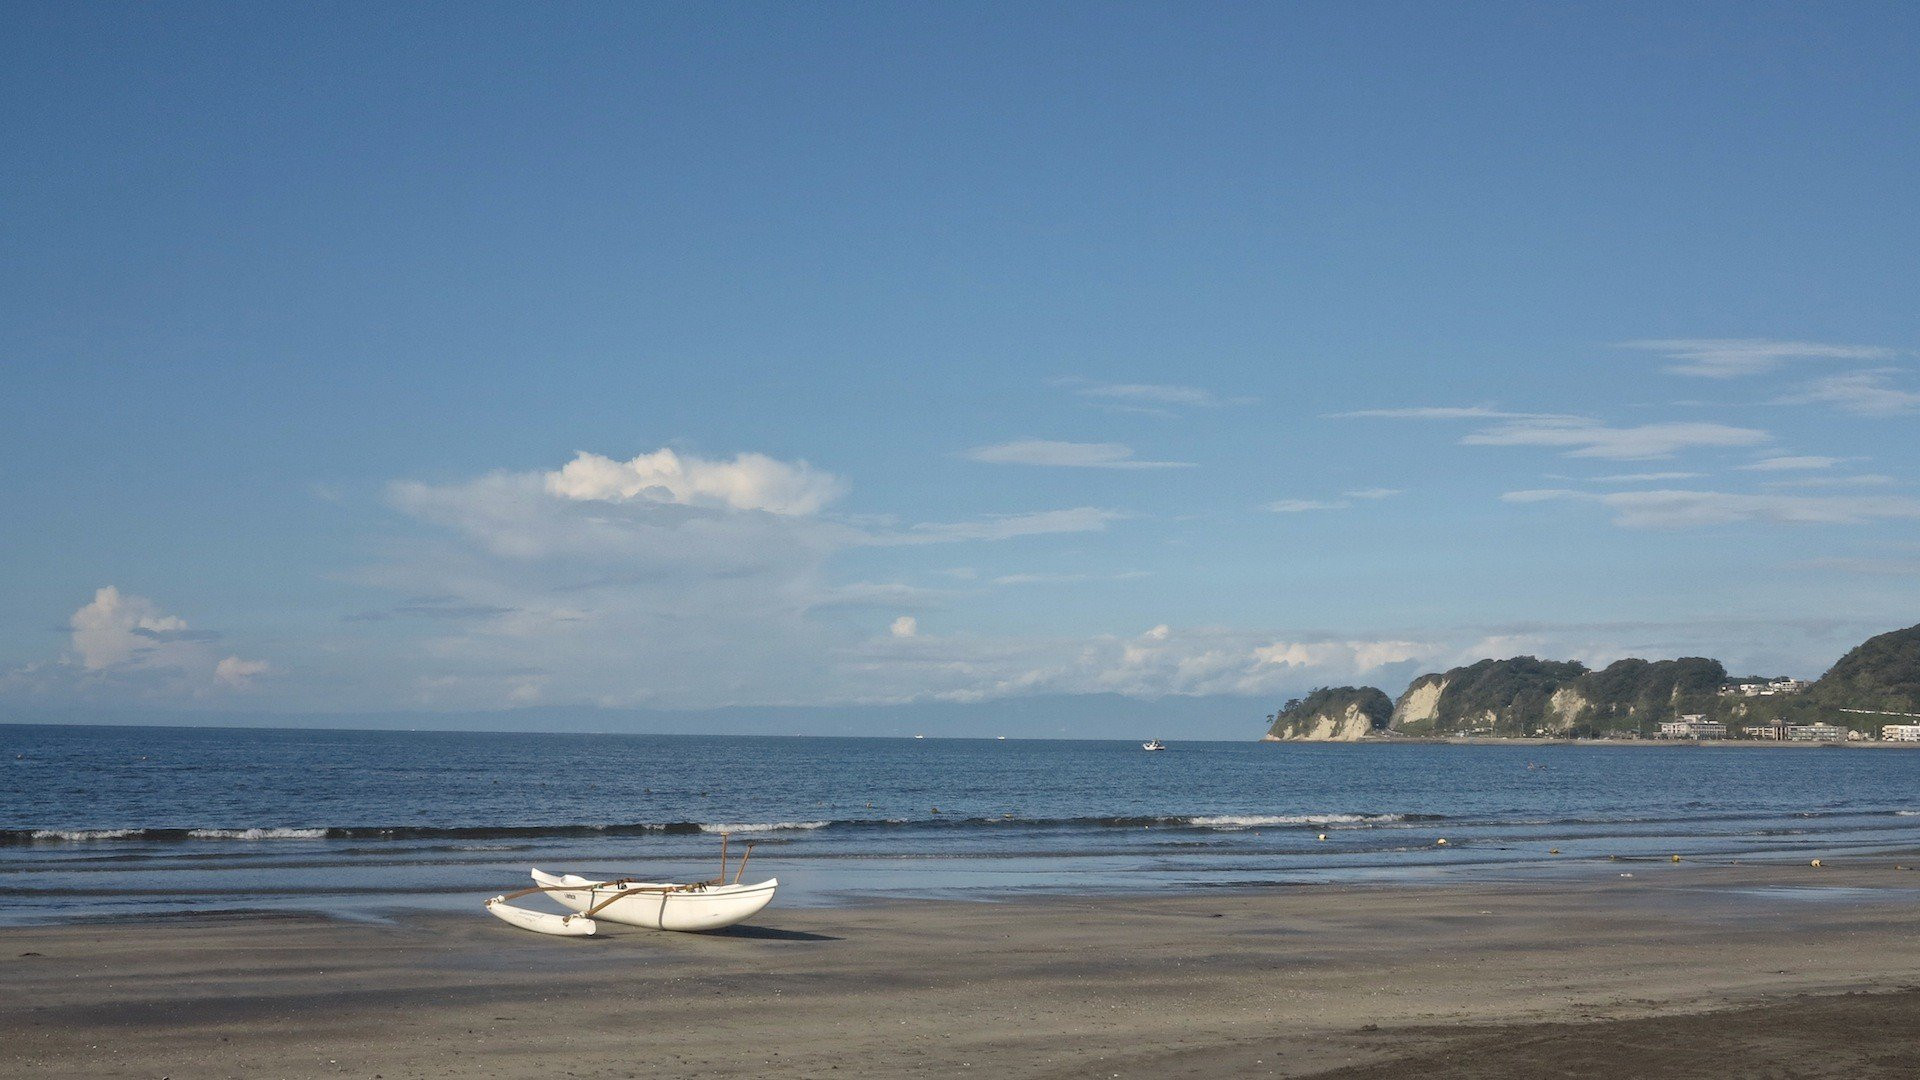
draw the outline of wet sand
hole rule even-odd
[[[471,916],[407,916],[387,925],[280,916],[224,916],[0,929],[0,1075],[34,1077],[644,1077],[649,1076],[1428,1077],[1640,1076],[1914,1077],[1920,1068],[1920,872],[1913,856],[1836,867],[1611,863],[1579,881],[1276,888],[1253,892],[978,902],[906,902],[834,909],[768,909],[752,925],[713,935],[662,934],[616,927],[598,939],[553,939],[513,929],[475,909]]]

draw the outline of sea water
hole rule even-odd
[[[1343,881],[1493,878],[1603,870],[1615,860],[1823,858],[1920,846],[1920,752],[1798,748],[1533,745],[1173,743],[1166,753],[1144,753],[1137,741],[1070,741],[654,736],[0,725],[0,923],[161,912],[306,910],[375,918],[410,909],[460,908],[527,883],[527,868],[665,880],[715,875],[724,833],[732,861],[754,845],[745,878],[780,877],[782,904],[817,904],[893,896],[994,898],[1020,894],[1248,887]]]

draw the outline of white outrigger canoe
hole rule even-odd
[[[755,883],[725,882],[724,867],[720,878],[686,884],[645,882],[628,879],[598,881],[572,874],[554,875],[532,868],[533,887],[487,899],[486,909],[506,922],[531,931],[564,936],[591,936],[597,932],[596,919],[650,929],[699,932],[732,926],[763,910],[771,902],[778,885],[777,878]],[[546,893],[574,913],[563,916],[515,906],[507,901],[535,893]],[[739,870],[743,874],[746,860],[742,858]]]

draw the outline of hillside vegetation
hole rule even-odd
[[[1920,625],[1875,636],[1849,652],[1803,693],[1752,697],[1721,695],[1720,688],[1732,681],[1720,661],[1698,657],[1652,661],[1629,657],[1595,671],[1576,661],[1551,661],[1529,656],[1487,660],[1417,677],[1395,701],[1372,687],[1323,688],[1282,708],[1271,720],[1268,738],[1353,738],[1386,730],[1405,735],[1487,734],[1504,736],[1567,735],[1590,737],[1633,732],[1653,734],[1660,723],[1695,713],[1737,726],[1825,721],[1871,733],[1899,717],[1842,710],[1877,710],[1887,713],[1920,713]]]
[[[1270,720],[1267,738],[1273,740],[1355,741],[1385,729],[1393,715],[1393,703],[1382,690],[1371,687],[1324,687],[1313,691],[1304,698],[1288,701]]]

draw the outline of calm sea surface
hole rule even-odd
[[[1354,880],[1518,876],[1589,871],[1614,858],[1801,858],[1920,846],[1920,752],[1898,750],[1188,743],[1146,754],[1136,742],[575,735],[0,726],[0,923],[160,911],[321,910],[372,918],[407,908],[458,908],[526,883],[527,868],[663,878],[710,876],[717,868],[721,831],[756,845],[747,877],[779,876],[782,904],[823,904],[863,898],[1236,887]]]

